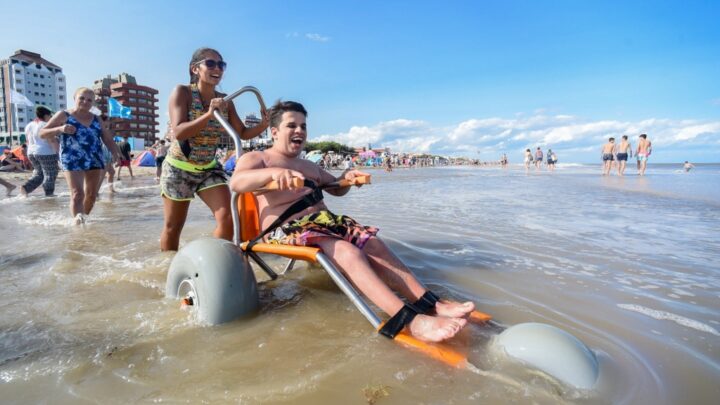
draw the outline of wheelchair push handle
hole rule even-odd
[[[214,116],[232,138],[235,146],[235,151],[242,151],[241,140],[239,135],[217,109],[213,113]],[[260,106],[260,112],[264,111],[266,108],[264,101],[260,92],[255,86],[245,86],[233,93],[224,97],[224,101],[228,102],[246,92],[250,92],[255,95]]]

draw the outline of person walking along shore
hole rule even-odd
[[[628,136],[623,134],[621,142],[616,146],[614,152],[618,162],[617,172],[618,176],[624,176],[624,172],[626,168],[628,157],[632,158],[632,147],[628,140]]]
[[[59,146],[55,135],[44,139],[40,135],[40,131],[45,127],[52,116],[52,112],[46,106],[38,106],[36,109],[36,118],[26,126],[25,131],[28,144],[28,156],[33,168],[33,176],[26,183],[21,186],[19,191],[22,195],[26,196],[42,184],[45,196],[54,196],[55,184],[58,173],[58,152]]]
[[[636,154],[638,161],[638,173],[640,176],[644,176],[647,166],[647,162],[649,157],[652,152],[652,144],[647,138],[647,134],[640,134]]]

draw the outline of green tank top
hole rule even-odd
[[[215,154],[222,135],[225,131],[221,124],[215,118],[211,118],[204,129],[197,135],[181,141],[175,140],[168,151],[166,159],[168,163],[180,169],[188,171],[201,171],[215,166],[217,162],[215,160]],[[188,111],[188,121],[192,121],[198,118],[207,112],[207,108],[203,106],[202,101],[198,87],[196,83],[190,84],[191,98],[190,107]],[[222,114],[227,121],[228,117],[227,111],[223,111]],[[223,97],[223,94],[216,92],[215,97]]]

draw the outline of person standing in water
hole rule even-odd
[[[683,168],[686,173],[688,172],[695,167],[693,164],[688,161],[685,161],[683,167]]]
[[[607,143],[603,145],[601,151],[601,155],[603,163],[603,171],[602,175],[609,175],[612,165],[614,159],[613,154],[615,147],[615,137],[610,137]]]
[[[111,194],[115,192],[114,185],[114,181],[115,171],[113,158],[111,152],[103,143],[102,147],[103,151],[103,159],[105,163],[105,171],[107,175],[108,190]],[[101,117],[104,123],[105,129],[110,132],[112,137],[114,138],[110,123],[110,120],[104,113]],[[102,181],[98,185],[98,187],[101,187]]]
[[[553,149],[548,149],[546,157],[547,159],[547,165],[549,172],[553,172],[555,168],[555,164],[557,160],[557,155],[551,150]]]
[[[536,170],[541,170],[541,168],[543,160],[543,153],[540,147],[537,147],[535,154],[535,162]]]
[[[162,168],[162,164],[165,159],[169,147],[166,144],[165,139],[160,140],[153,145],[153,148],[155,148],[156,153],[155,157],[156,161],[156,181],[160,182],[159,181],[161,174]]]
[[[531,152],[529,148],[525,150],[524,157],[524,164],[526,169],[526,173],[530,171],[529,170],[530,165],[533,161],[532,153]]]
[[[124,135],[121,142],[117,145],[121,154],[120,160],[117,165],[118,166],[117,175],[117,179],[120,180],[120,176],[122,167],[127,167],[132,180],[134,178],[131,165],[131,147],[128,141],[128,136]]]
[[[647,138],[647,134],[641,134],[639,137],[638,145],[636,153],[638,159],[639,165],[638,170],[640,176],[644,176],[647,166],[647,162],[649,157],[652,152],[652,144]]]
[[[267,112],[261,111],[263,119],[259,125],[247,129],[237,114],[234,104],[223,99],[225,95],[216,91],[227,66],[219,52],[210,48],[200,48],[194,52],[189,64],[190,84],[177,86],[170,96],[169,103],[170,122],[173,139],[162,166],[160,185],[164,211],[164,223],[160,239],[161,251],[178,250],[180,235],[184,226],[190,203],[197,194],[210,209],[216,221],[216,227],[213,236],[232,241],[233,231],[230,203],[231,197],[222,165],[214,158],[221,136],[225,131],[221,125],[213,116],[215,110],[219,111],[239,134],[241,139],[250,139],[261,134],[268,127]]]
[[[29,145],[28,150],[28,156],[33,167],[33,175],[25,184],[20,187],[20,193],[25,196],[33,191],[42,184],[45,196],[54,196],[55,183],[58,173],[58,150],[59,146],[55,136],[46,139],[39,136],[42,129],[52,117],[52,113],[46,106],[38,106],[36,109],[36,119],[26,126],[25,131]]]
[[[100,182],[105,172],[102,148],[103,142],[107,147],[115,159],[118,155],[118,151],[111,134],[101,119],[90,111],[93,106],[95,96],[92,89],[85,87],[81,87],[74,93],[75,108],[71,110],[61,111],[55,114],[44,128],[40,130],[40,136],[47,139],[59,135],[60,151],[60,159],[65,177],[71,193],[71,199],[70,210],[76,224],[84,224],[86,216],[90,214],[96,200]]]
[[[632,147],[628,140],[628,135],[623,135],[619,144],[615,148],[614,152],[617,158],[618,163],[617,172],[618,176],[624,176],[624,172],[626,168],[628,157],[632,158]]]

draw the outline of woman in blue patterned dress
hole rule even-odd
[[[105,172],[105,163],[101,144],[105,144],[116,160],[118,155],[117,147],[101,118],[90,112],[94,102],[94,91],[86,87],[80,87],[74,94],[75,108],[67,111],[61,111],[55,114],[45,127],[41,131],[41,136],[46,138],[54,136],[58,137],[60,145],[60,159],[65,177],[71,193],[71,202],[70,207],[71,213],[77,224],[84,223],[86,217],[92,209],[96,199],[99,186]]]

